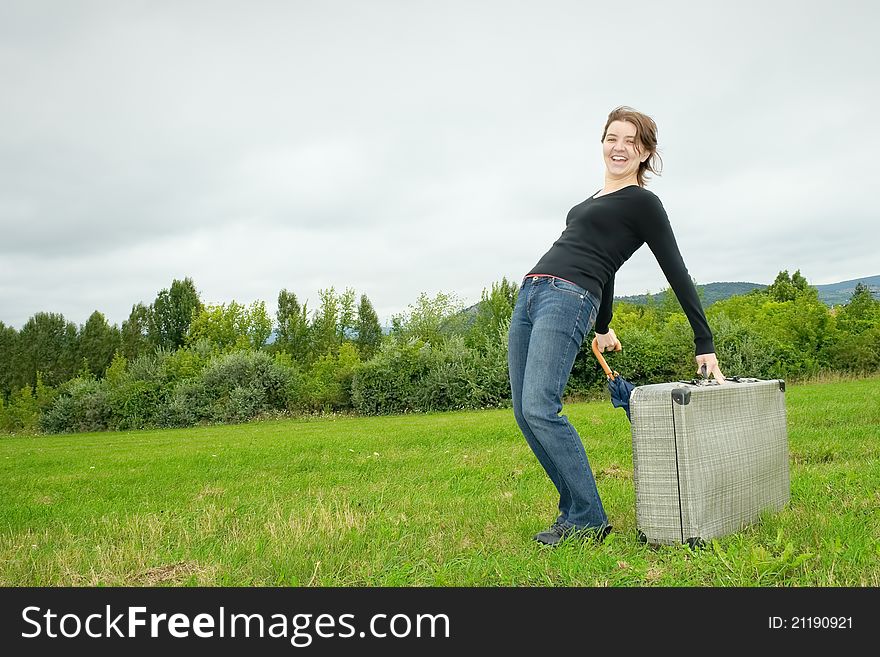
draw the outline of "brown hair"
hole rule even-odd
[[[646,187],[646,171],[661,176],[662,161],[657,150],[657,126],[652,118],[627,106],[621,106],[614,109],[609,115],[602,134],[601,142],[604,142],[609,125],[614,121],[626,121],[636,126],[635,144],[637,152],[641,154],[643,148],[652,153],[645,162],[640,162],[637,174],[638,184],[642,187]]]

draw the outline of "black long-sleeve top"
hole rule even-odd
[[[666,212],[659,198],[652,192],[636,184],[596,198],[591,197],[575,206],[568,212],[566,229],[530,272],[530,274],[547,274],[568,280],[595,294],[601,301],[595,324],[596,333],[607,333],[612,316],[614,277],[617,271],[644,243],[648,244],[684,311],[693,330],[696,354],[714,353],[713,337],[695,288],[684,263]]]

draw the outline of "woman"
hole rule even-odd
[[[648,244],[676,295],[694,331],[697,371],[705,363],[709,374],[722,384],[724,380],[714,351],[713,338],[697,294],[681,256],[666,213],[658,197],[645,188],[645,172],[657,173],[657,126],[651,118],[626,106],[611,111],[602,134],[603,155],[606,169],[604,188],[569,211],[565,231],[524,278],[510,323],[508,360],[515,418],[528,443],[559,493],[559,516],[549,529],[534,536],[534,540],[550,546],[573,534],[602,540],[611,531],[581,439],[566,417],[560,415],[563,394],[581,343],[594,325],[600,351],[621,349],[620,342],[609,325],[612,315],[614,276],[618,269],[644,242]]]

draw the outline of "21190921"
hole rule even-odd
[[[836,616],[794,616],[787,618],[776,616],[770,616],[768,619],[768,625],[769,629],[852,629],[852,617]]]

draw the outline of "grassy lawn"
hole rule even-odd
[[[880,586],[880,378],[869,379],[788,386],[787,401],[792,489],[790,506],[760,523],[694,552],[684,547],[652,548],[637,542],[629,425],[623,412],[606,401],[568,404],[564,410],[583,437],[614,532],[602,545],[569,540],[557,549],[542,547],[530,539],[556,517],[556,492],[519,433],[510,409],[387,417],[306,419],[175,430],[1,438],[0,449],[0,586],[166,585],[285,586]]]

